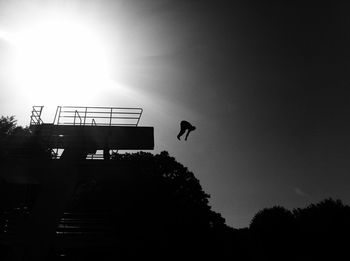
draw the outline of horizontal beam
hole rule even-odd
[[[91,150],[108,149],[135,150],[150,150],[154,149],[154,127],[118,126],[90,126],[68,125],[61,125],[43,124],[41,125],[32,126],[34,137],[44,146],[48,148],[56,148],[63,149],[70,148],[93,149]]]

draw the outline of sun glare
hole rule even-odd
[[[101,42],[97,35],[92,32],[88,27],[71,20],[59,18],[42,21],[34,25],[29,26],[15,36],[15,57],[13,65],[13,73],[17,83],[21,86],[22,95],[24,95],[34,103],[36,102],[54,105],[72,102],[93,97],[94,95],[109,77],[109,71],[108,58],[106,52],[106,48]]]

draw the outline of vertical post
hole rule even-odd
[[[111,126],[112,120],[112,113],[113,109],[111,106],[110,111],[110,119],[109,126]]]
[[[141,107],[140,111],[139,116],[137,120],[136,126],[138,126],[139,121],[142,115],[143,110]]]
[[[85,107],[85,110],[84,121],[83,125],[85,126],[86,119],[87,113],[87,107]]]
[[[54,125],[55,123],[58,112],[60,106],[57,106],[57,107],[54,118],[53,123]]]
[[[60,118],[61,116],[61,108],[63,107],[59,106],[58,109],[59,107],[59,112],[58,116],[57,125],[59,125]]]
[[[77,115],[77,110],[75,110],[73,121],[73,125],[75,125],[76,113]]]

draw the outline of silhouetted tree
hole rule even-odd
[[[1,116],[0,119],[0,136],[1,138],[11,134],[16,127],[16,121],[14,117],[15,116],[5,116],[7,117]]]
[[[94,181],[94,191],[91,191],[92,186],[86,186],[90,191],[84,194],[80,186],[80,195],[78,201],[74,205],[75,211],[93,211],[97,209],[101,211],[111,211],[113,218],[113,227],[125,240],[125,247],[141,248],[141,252],[133,251],[134,255],[148,251],[152,252],[151,256],[158,254],[166,259],[186,257],[186,255],[194,257],[214,254],[213,249],[219,250],[215,254],[222,254],[225,250],[219,242],[222,236],[226,233],[228,228],[220,214],[212,211],[208,203],[209,195],[204,192],[198,180],[188,169],[178,162],[166,152],[155,155],[143,152],[129,154],[113,154],[107,165],[117,163],[121,166],[128,166],[125,175],[129,177],[121,182],[117,180],[108,182]],[[103,170],[113,172],[112,168]],[[121,174],[116,172],[116,177]],[[84,184],[89,184],[91,180]]]
[[[49,159],[51,158],[51,151],[45,148],[41,147],[40,143],[37,142],[28,127],[17,126],[17,121],[14,116],[0,116],[0,160],[6,160],[14,158],[29,158],[33,159],[35,158],[40,160]]]
[[[295,227],[295,219],[292,212],[280,206],[276,206],[271,208],[266,208],[258,212],[253,218],[250,225],[250,230],[253,236],[254,240],[253,242],[257,251],[256,254],[262,257],[268,257],[271,259],[281,259],[285,260],[291,258],[283,255],[280,255],[289,249],[291,244],[294,237],[293,234]]]
[[[12,134],[14,131],[16,127],[16,121],[14,118],[14,116],[7,117],[1,116],[0,121],[0,159],[4,157],[5,157],[7,150],[7,145],[9,142],[9,138]]]
[[[185,258],[202,258],[206,257],[221,258],[227,255],[231,246],[227,243],[231,236],[232,230],[225,224],[225,220],[209,206],[209,195],[204,192],[197,178],[188,169],[178,162],[166,152],[154,155],[150,153],[140,152],[131,154],[113,154],[110,160],[96,162],[96,168],[81,166],[82,179],[77,185],[72,204],[67,211],[74,213],[105,213],[108,231],[114,235],[117,245],[115,246],[124,258],[149,258],[161,260],[177,260]]]
[[[275,231],[279,233],[283,230],[285,226],[292,224],[294,221],[293,213],[283,207],[279,206],[275,206],[271,208],[266,208],[258,212],[253,218],[250,225],[250,229],[258,233],[264,233],[268,232]]]
[[[350,207],[345,205],[339,200],[334,200],[329,198],[316,204],[312,204],[304,208],[298,208],[291,211],[279,206],[260,210],[254,217],[250,225],[251,245],[254,251],[255,255],[254,259],[273,260],[331,260],[338,259],[343,256],[350,256],[347,252],[347,241],[343,239],[350,233]]]
[[[297,238],[300,245],[299,250],[300,248],[301,255],[307,258],[333,258],[344,256],[350,257],[346,250],[347,248],[347,241],[345,239],[350,234],[350,207],[343,204],[341,200],[335,200],[328,198],[316,204],[312,204],[305,208],[298,208],[293,211],[297,221],[298,227],[298,234]]]
[[[0,142],[6,142],[7,139],[17,137],[17,138],[22,137],[26,137],[30,136],[30,131],[28,127],[23,128],[22,126],[17,126],[17,121],[14,116],[1,116],[0,119]]]

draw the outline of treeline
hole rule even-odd
[[[244,250],[248,251],[250,258],[257,260],[261,258],[265,260],[340,260],[342,257],[344,261],[349,257],[348,244],[348,239],[350,231],[350,207],[343,204],[341,200],[336,200],[329,198],[315,204],[311,204],[304,208],[297,208],[291,211],[281,206],[277,206],[270,208],[266,208],[258,212],[253,218],[249,228],[239,231],[245,240]]]
[[[0,116],[0,163],[9,159],[22,157],[22,158],[43,160],[51,158],[51,151],[45,148],[42,148],[38,142],[34,138],[29,127],[23,127],[17,125],[17,121],[14,116]]]

